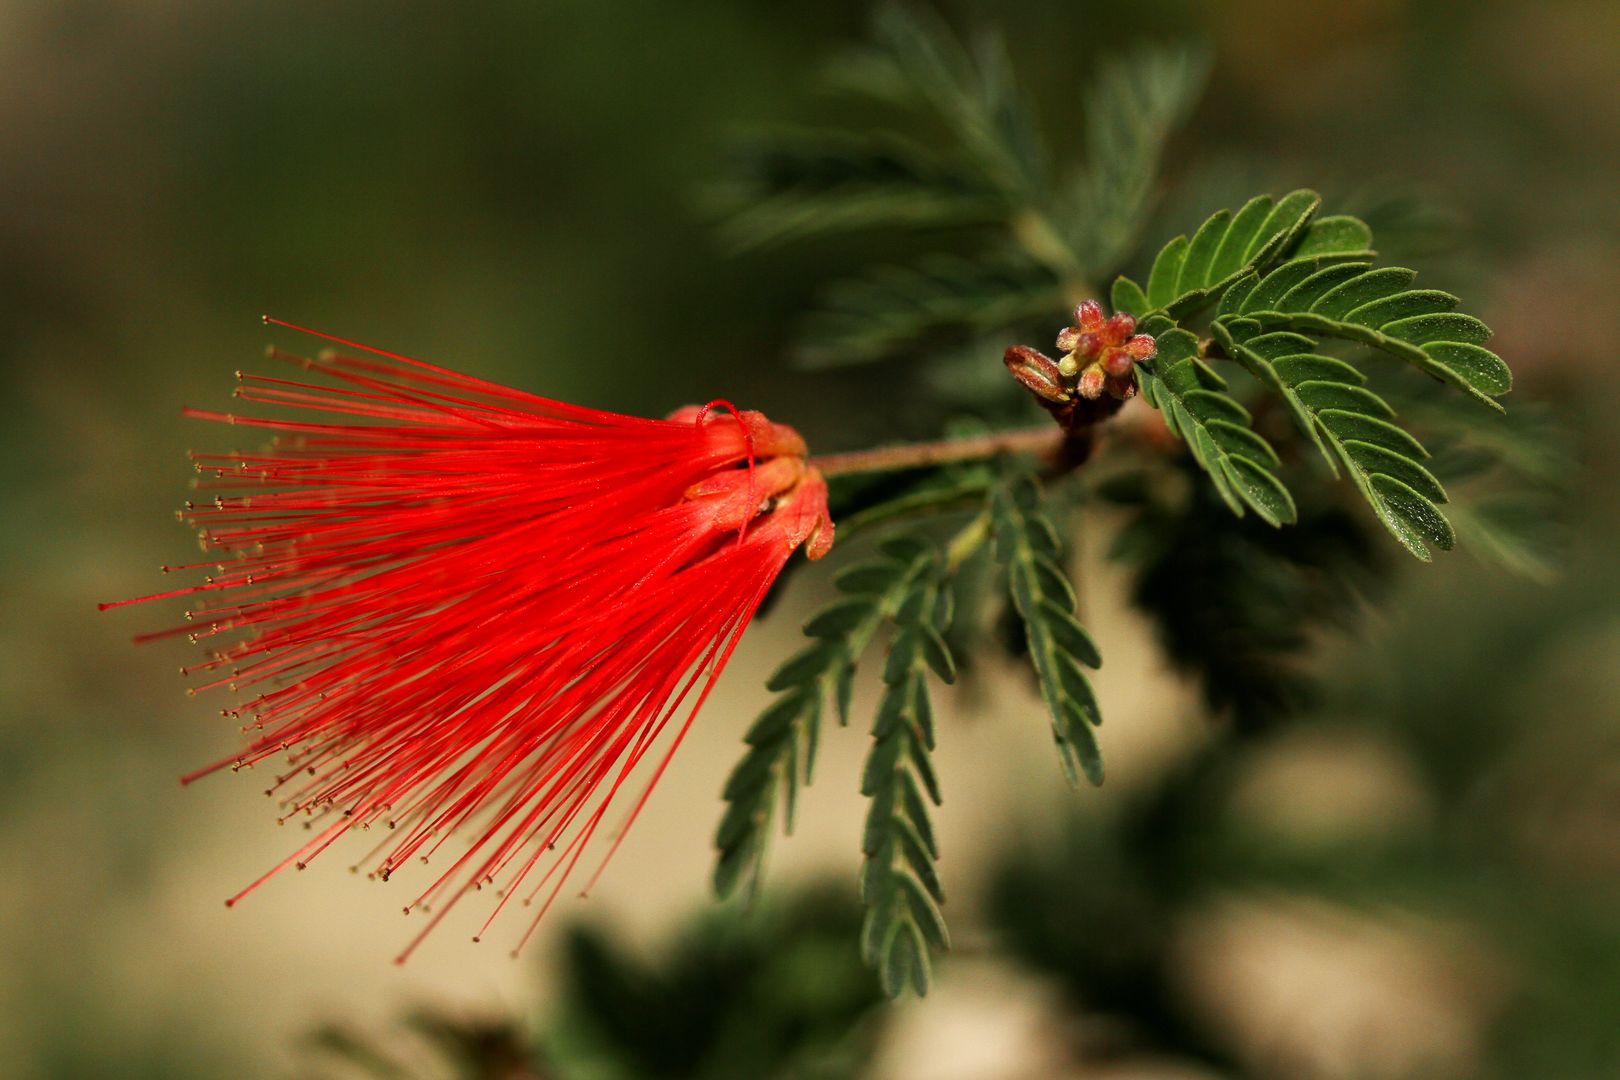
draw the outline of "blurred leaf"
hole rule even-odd
[[[1166,655],[1175,666],[1198,678],[1211,713],[1226,717],[1240,731],[1264,730],[1297,714],[1312,701],[1315,682],[1304,667],[1321,629],[1353,622],[1363,598],[1379,585],[1378,558],[1358,519],[1312,495],[1291,528],[1276,529],[1232,516],[1207,485],[1194,483],[1189,494],[1170,488],[1132,495],[1130,525],[1134,541],[1118,554],[1133,566],[1132,602],[1152,618]]]
[[[1019,254],[970,258],[947,255],[931,256],[911,267],[880,267],[830,288],[821,306],[803,327],[801,352],[807,366],[832,367],[875,361],[903,351],[924,350],[930,341],[972,335],[1037,315],[1063,310],[1065,296],[1062,286],[1049,269]]]
[[[739,155],[745,163],[723,194],[724,204],[732,209],[719,228],[723,240],[735,250],[787,242],[818,234],[882,227],[914,228],[983,223],[1004,219],[1010,208],[1004,193],[986,183],[978,173],[895,133],[864,134],[832,130],[775,134]]]
[[[1116,269],[1133,249],[1148,213],[1166,143],[1175,129],[1189,114],[1203,87],[1209,66],[1209,56],[1198,48],[1183,46],[1140,49],[1102,61],[1084,99],[1086,167],[1077,176],[1071,194],[1074,206],[1066,218],[1073,222],[1072,240],[1081,264],[1096,278]]]
[[[570,936],[561,981],[562,1012],[553,1026],[554,1040],[573,1047],[572,1058],[609,1066],[606,1076],[731,1080],[736,1077],[851,1077],[868,1057],[884,1016],[872,1010],[883,998],[852,946],[859,925],[856,912],[844,889],[815,889],[796,893],[788,902],[768,905],[742,920],[733,912],[714,912],[685,927],[669,946],[648,960],[632,954],[613,932],[580,928]]]
[[[887,86],[891,98],[898,92],[916,104],[926,106],[944,120],[984,176],[1004,191],[1027,194],[1041,186],[1044,169],[1042,149],[1012,74],[1011,64],[1001,38],[987,34],[973,53],[964,47],[944,20],[928,6],[887,3],[878,8],[874,21],[874,40],[894,72],[889,78],[872,78],[875,62],[867,61],[867,85]]]

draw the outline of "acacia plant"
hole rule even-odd
[[[806,644],[769,677],[776,698],[746,733],[747,750],[726,784],[714,882],[721,893],[758,885],[769,840],[811,778],[826,707],[849,725],[857,670],[871,660],[881,685],[860,792],[869,801],[861,843],[862,953],[890,995],[928,990],[932,958],[948,946],[931,808],[942,801],[931,694],[994,642],[1026,661],[1069,782],[1103,782],[1099,704],[1088,677],[1103,655],[1082,624],[1064,556],[1075,530],[1123,522],[1114,545],[1172,660],[1199,678],[1211,709],[1241,731],[1284,720],[1311,692],[1304,657],[1317,625],[1346,622],[1399,551],[1425,561],[1465,540],[1517,569],[1539,570],[1521,480],[1536,471],[1536,436],[1501,416],[1511,377],[1481,322],[1406,268],[1380,263],[1371,226],[1302,189],[1218,210],[1144,259],[1167,140],[1196,98],[1203,64],[1186,48],[1122,56],[1096,69],[1079,147],[1047,146],[995,41],[970,52],[937,22],[893,8],[879,15],[876,46],[837,70],[884,127],[796,134],[755,146],[738,175],[726,235],[746,246],[856,229],[921,230],[950,249],[835,285],[805,326],[801,354],[812,365],[885,365],[935,389],[910,420],[938,424],[939,439],[812,455],[799,431],[718,399],[653,420],[582,408],[320,333],[335,348],[311,358],[271,351],[303,374],[239,377],[253,415],[192,410],[193,417],[271,431],[267,449],[195,454],[200,496],[182,510],[208,556],[170,569],[205,576],[151,599],[185,598],[183,633],[208,650],[187,673],[246,696],[222,712],[242,725],[248,745],[195,774],[270,764],[268,791],[312,836],[269,873],[306,863],[356,830],[382,839],[355,867],[382,881],[442,864],[403,909],[426,916],[416,942],[475,892],[490,898],[488,917],[536,901],[520,946],[587,851],[616,794],[634,775],[641,788],[604,859],[641,808],[748,625],[797,552],[839,560],[835,597],[805,622]],[[1393,542],[1375,545],[1365,526],[1376,520]]]
[[[797,355],[810,368],[883,365],[935,390],[956,437],[813,459],[830,481],[842,537],[870,525],[891,527],[873,551],[836,574],[837,597],[804,624],[809,642],[770,677],[775,699],[746,735],[747,750],[727,783],[715,883],[720,894],[757,885],[776,822],[791,830],[798,786],[810,783],[826,702],[846,726],[857,667],[875,638],[887,643],[862,793],[870,802],[861,847],[862,951],[891,995],[929,987],[931,956],[949,947],[930,808],[940,802],[930,684],[954,679],[954,659],[998,640],[1026,659],[1046,711],[1063,774],[1101,784],[1100,711],[1088,677],[1103,655],[1081,623],[1064,556],[1068,530],[1121,522],[1111,553],[1133,574],[1135,602],[1155,618],[1169,658],[1199,677],[1212,712],[1240,728],[1261,728],[1296,712],[1310,697],[1303,660],[1315,626],[1348,622],[1400,549],[1424,563],[1461,542],[1517,572],[1546,571],[1534,485],[1547,479],[1537,431],[1502,416],[1511,372],[1486,345],[1491,331],[1450,293],[1420,285],[1415,270],[1381,261],[1367,220],[1329,211],[1313,190],[1254,196],[1156,248],[1141,243],[1155,217],[1165,145],[1195,104],[1206,68],[1196,48],[1154,47],[1102,63],[1085,93],[1079,146],[1046,144],[996,38],[965,48],[940,21],[893,6],[878,14],[874,46],[831,70],[834,89],[864,97],[885,126],[802,131],[756,141],[742,156],[725,235],[745,249],[860,229],[912,230],[949,249],[865,269],[831,287],[803,325]],[[1067,306],[1075,311],[1049,354],[1022,342],[1050,332]],[[1047,412],[1045,423],[1012,428],[1021,396]],[[984,375],[999,352],[1012,379],[987,390]],[[1362,523],[1376,520],[1394,544],[1376,542]]]

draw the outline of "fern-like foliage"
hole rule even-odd
[[[1206,78],[1209,58],[1200,50],[1186,47],[1140,49],[1103,61],[1085,97],[1085,167],[1077,171],[1073,183],[1073,211],[1068,216],[1075,253],[1081,266],[1097,273],[1117,267],[1129,256],[1148,213],[1165,144],[1193,106]]]
[[[724,238],[740,249],[862,228],[938,228],[1007,220],[1027,198],[1043,170],[1038,146],[999,41],[987,39],[976,56],[961,46],[939,18],[926,10],[890,5],[876,13],[873,45],[834,68],[834,86],[909,112],[922,125],[943,127],[945,135],[923,142],[894,131],[806,130],[779,132],[737,147],[731,181],[718,192],[731,213],[721,226]]]
[[[833,367],[864,363],[940,341],[957,340],[1015,323],[1064,306],[1064,293],[1060,279],[1050,269],[1024,255],[1011,251],[973,259],[945,254],[927,256],[910,266],[881,266],[829,288],[820,307],[804,322],[799,353],[809,367]]]
[[[1116,538],[1109,556],[1130,567],[1132,603],[1150,617],[1169,662],[1196,680],[1210,713],[1242,733],[1266,731],[1296,715],[1315,700],[1317,680],[1308,663],[1311,649],[1324,630],[1348,627],[1382,582],[1376,535],[1355,515],[1325,499],[1325,489],[1314,489],[1302,504],[1298,522],[1285,529],[1268,528],[1251,518],[1236,519],[1208,485],[1193,484],[1189,495],[1175,471],[1194,477],[1192,462],[1182,459],[1168,477],[1156,469],[1122,474],[1097,488],[1100,498],[1128,510],[1128,523]]]
[[[1511,373],[1499,356],[1482,347],[1491,332],[1479,319],[1453,311],[1459,298],[1438,290],[1410,288],[1416,271],[1398,267],[1373,268],[1361,261],[1322,266],[1307,257],[1293,260],[1261,278],[1252,274],[1234,284],[1222,303],[1222,317],[1249,319],[1263,327],[1363,344],[1407,363],[1500,412],[1496,398],[1511,390]]]
[[[874,49],[844,68],[845,86],[933,115],[946,126],[963,157],[988,181],[1004,191],[1025,196],[1037,188],[1044,169],[1043,150],[1017,84],[1001,37],[986,34],[972,51],[964,47],[941,17],[926,7],[888,3],[878,8],[874,21]]]
[[[1286,257],[1292,260],[1311,258],[1323,260],[1370,256],[1371,231],[1362,223],[1348,216],[1314,218],[1322,201],[1316,193],[1302,188],[1277,199],[1263,195],[1251,199],[1237,211],[1221,210],[1209,217],[1191,238],[1178,236],[1163,247],[1152,264],[1146,290],[1128,278],[1117,279],[1113,293],[1114,306],[1144,316],[1157,313],[1178,321],[1206,307],[1239,281]]]
[[[1304,433],[1315,444],[1336,476],[1341,465],[1391,534],[1413,555],[1426,561],[1431,558],[1427,543],[1449,551],[1455,544],[1455,533],[1438,506],[1448,500],[1442,485],[1420,461],[1430,456],[1417,439],[1393,423],[1395,413],[1385,400],[1363,386],[1367,378],[1345,361],[1314,353],[1315,341],[1287,331],[1265,332],[1253,320],[1239,319],[1214,323],[1215,338],[1266,386],[1277,392]]]
[[[843,595],[814,615],[804,625],[804,633],[814,640],[779,666],[766,685],[781,695],[761,714],[744,737],[748,750],[729,778],[722,794],[728,805],[714,840],[719,852],[713,882],[719,895],[729,895],[746,876],[754,893],[760,885],[764,857],[777,811],[781,806],[785,830],[791,833],[799,785],[811,782],[825,700],[834,699],[840,724],[847,724],[857,662],[877,631],[900,607],[913,583],[913,567],[885,553],[881,558],[847,568],[834,581]]]
[[[931,543],[905,537],[884,541],[877,557],[844,570],[834,581],[842,596],[810,618],[803,629],[814,641],[780,665],[767,686],[781,695],[761,715],[744,738],[749,748],[722,792],[729,805],[716,834],[715,890],[726,896],[747,876],[751,891],[758,891],[767,846],[779,806],[790,832],[799,785],[810,783],[825,699],[834,699],[841,724],[847,724],[857,661],[884,624],[893,626],[871,751],[862,776],[862,792],[871,799],[863,837],[862,897],[867,911],[862,933],[863,953],[893,997],[908,987],[925,994],[930,981],[930,951],[946,949],[949,940],[938,905],[944,896],[932,864],[939,853],[927,805],[940,802],[939,788],[929,757],[935,740],[926,673],[952,682],[956,668],[942,635],[951,618],[951,596],[941,556]]]
[[[975,169],[894,132],[857,133],[838,130],[779,132],[750,146],[739,146],[735,155],[739,163],[729,184],[718,193],[734,211],[721,225],[721,238],[736,250],[779,244],[814,235],[878,227],[916,228],[970,225],[1004,219],[1009,212],[1009,197]]]
[[[860,229],[927,230],[938,248],[904,265],[871,268],[827,289],[801,327],[797,354],[809,367],[841,366],[929,354],[935,346],[1026,325],[1072,303],[1082,282],[1105,280],[1130,257],[1153,205],[1158,168],[1168,139],[1191,110],[1209,65],[1202,51],[1182,46],[1122,49],[1102,59],[1085,94],[1083,135],[1071,145],[1048,146],[1025,100],[1000,37],[984,33],[969,46],[925,6],[886,4],[877,9],[872,45],[832,68],[832,87],[883,105],[875,114],[909,124],[927,137],[880,128],[788,131],[740,149],[732,182],[722,189],[729,211],[721,231],[735,247],[757,246]]]
[[[1102,659],[1092,639],[1075,617],[1076,596],[1061,566],[1061,543],[1051,521],[1042,511],[1039,486],[1026,469],[1009,466],[990,497],[996,557],[1004,567],[1011,599],[1024,628],[1030,659],[1048,710],[1063,771],[1071,784],[1078,784],[1081,773],[1094,784],[1101,784],[1105,770],[1093,727],[1101,722],[1099,706],[1084,668],[1099,668]]]
[[[1366,384],[1367,376],[1349,359],[1325,354],[1324,343],[1368,347],[1399,359],[1501,411],[1495,398],[1511,388],[1511,376],[1501,359],[1482,346],[1491,333],[1480,320],[1454,311],[1458,298],[1440,291],[1412,288],[1414,270],[1370,265],[1372,230],[1351,216],[1315,217],[1321,199],[1302,189],[1275,201],[1257,196],[1235,212],[1223,210],[1209,217],[1191,238],[1178,237],[1163,248],[1153,263],[1146,290],[1122,276],[1111,291],[1115,306],[1141,315],[1143,328],[1159,337],[1159,356],[1139,369],[1138,380],[1145,398],[1163,413],[1169,429],[1184,440],[1234,512],[1252,509],[1273,525],[1293,520],[1292,501],[1273,469],[1279,463],[1269,444],[1243,426],[1249,418],[1208,361],[1213,355],[1233,358],[1281,400],[1300,431],[1318,450],[1335,476],[1343,469],[1388,530],[1412,555],[1428,561],[1432,547],[1452,549],[1456,532],[1439,507],[1448,500],[1441,482],[1423,463],[1430,455],[1417,438],[1395,424],[1395,410]],[[1216,304],[1209,332],[1218,351],[1211,353],[1183,323]]]
[[[1201,356],[1197,337],[1160,316],[1144,323],[1158,338],[1158,355],[1138,368],[1137,376],[1144,398],[1162,413],[1169,431],[1186,442],[1199,466],[1210,476],[1218,493],[1235,514],[1242,515],[1247,507],[1274,527],[1296,520],[1293,499],[1275,471],[1280,462],[1274,448],[1251,428],[1249,412],[1227,393],[1227,383]]]
[[[1080,622],[1049,508],[1071,470],[1087,477],[1097,455],[1140,452],[1134,483],[1097,489],[1129,512],[1116,552],[1133,567],[1132,599],[1155,622],[1168,659],[1200,682],[1208,708],[1241,732],[1261,732],[1294,715],[1312,698],[1311,650],[1323,630],[1352,620],[1386,568],[1361,501],[1406,550],[1423,561],[1471,536],[1485,555],[1525,573],[1546,569],[1536,504],[1522,496],[1557,473],[1502,467],[1521,454],[1495,402],[1512,384],[1485,325],[1401,266],[1377,266],[1373,230],[1356,216],[1323,213],[1321,196],[1305,188],[1220,210],[1148,257],[1136,247],[1155,200],[1159,162],[1206,74],[1202,55],[1179,47],[1116,51],[1092,65],[1076,159],[1042,143],[999,40],[987,37],[971,49],[927,11],[886,5],[877,16],[874,47],[839,67],[837,85],[885,106],[870,113],[911,127],[905,136],[884,129],[794,133],[756,149],[727,232],[741,246],[868,228],[930,230],[929,243],[900,265],[869,267],[829,289],[805,322],[800,357],[820,368],[909,359],[900,391],[978,428],[1010,418],[1031,392],[1062,431],[1011,432],[829,463],[841,536],[894,520],[963,514],[971,520],[942,550],[918,537],[892,540],[835,579],[840,597],[805,624],[810,643],[778,669],[768,684],[779,695],[747,733],[747,752],[727,783],[714,883],[725,894],[746,878],[756,890],[775,820],[791,825],[800,783],[809,783],[827,698],[847,725],[856,664],[880,634],[889,644],[861,791],[870,800],[863,833],[861,953],[891,996],[928,991],[934,955],[948,947],[931,807],[939,802],[929,681],[954,679],[953,644],[968,663],[988,630],[1032,668],[1069,783],[1104,779],[1091,675],[1101,656]],[[1112,277],[1112,317],[1082,303],[1050,358],[1025,342],[1051,340],[1057,317]],[[994,347],[970,376],[957,366],[986,341]],[[1146,265],[1145,284],[1115,274],[1122,265]],[[1118,414],[1125,438],[1099,437]]]
[[[940,789],[930,758],[935,745],[935,726],[927,686],[929,671],[948,683],[955,679],[954,663],[941,632],[949,626],[952,604],[940,557],[931,544],[906,539],[884,545],[889,558],[904,566],[904,596],[893,616],[895,630],[883,673],[883,690],[873,731],[873,745],[863,770],[861,792],[871,800],[864,828],[861,893],[866,909],[861,938],[862,956],[878,971],[885,991],[893,998],[909,987],[922,996],[931,983],[930,951],[948,949],[948,935],[939,907],[945,898],[934,863],[940,853],[927,806],[940,804]]]

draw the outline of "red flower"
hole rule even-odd
[[[448,859],[450,866],[407,907],[433,912],[424,935],[466,891],[494,887],[497,913],[513,898],[550,905],[630,771],[652,755],[651,772],[618,836],[639,811],[766,593],[796,547],[818,559],[833,542],[824,483],[794,430],[719,402],[654,421],[568,405],[330,337],[369,356],[285,357],[330,377],[337,385],[241,375],[238,398],[325,414],[294,422],[188,410],[188,415],[276,432],[262,454],[194,455],[201,489],[220,493],[181,512],[216,559],[175,569],[211,572],[202,584],[140,599],[192,596],[189,626],[172,631],[218,647],[188,671],[253,696],[223,714],[243,720],[252,740],[243,752],[184,778],[281,758],[287,765],[269,789],[317,831],[310,841],[228,903],[291,864],[301,867],[352,828],[390,830],[364,862],[383,880],[413,860]]]

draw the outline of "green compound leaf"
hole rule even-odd
[[[1472,402],[1450,393],[1444,385],[1424,380],[1385,380],[1381,391],[1413,425],[1424,431],[1435,454],[1428,467],[1446,480],[1449,499],[1445,509],[1456,530],[1459,548],[1501,569],[1542,582],[1556,578],[1568,553],[1568,513],[1571,491],[1579,476],[1571,447],[1546,410],[1529,404],[1503,417],[1474,407]]]
[[[1115,549],[1129,564],[1132,603],[1150,617],[1168,662],[1197,680],[1210,711],[1241,733],[1260,733],[1302,715],[1317,698],[1317,666],[1311,660],[1324,634],[1353,625],[1367,602],[1387,580],[1372,519],[1311,488],[1300,509],[1300,520],[1288,529],[1269,529],[1253,519],[1235,519],[1208,484],[1199,483],[1195,464],[1184,456],[1168,464],[1194,486],[1163,482],[1164,463],[1140,474],[1143,484],[1099,486],[1097,495],[1125,509],[1129,540]]]
[[[1116,312],[1126,312],[1139,317],[1147,312],[1151,306],[1146,295],[1141,286],[1128,277],[1121,275],[1115,281],[1111,289],[1110,300],[1112,309]]]
[[[1103,761],[1092,727],[1101,722],[1097,702],[1085,669],[1100,667],[1101,659],[1094,642],[1074,617],[1075,595],[1058,561],[1061,553],[1055,530],[1040,508],[1040,490],[1033,477],[1010,466],[1001,483],[992,490],[991,510],[996,556],[1005,569],[1011,600],[1025,628],[1030,658],[1050,717],[1061,764],[1069,783],[1078,785],[1081,773],[1095,785],[1103,781]]]
[[[972,257],[934,254],[909,267],[882,266],[833,286],[803,328],[800,354],[807,367],[846,366],[876,361],[925,344],[932,338],[961,339],[1065,307],[1063,285],[1050,269],[1019,255]]]
[[[1498,355],[1482,347],[1492,333],[1479,319],[1453,311],[1459,299],[1442,291],[1411,288],[1416,271],[1398,267],[1373,268],[1363,261],[1337,262],[1319,256],[1289,261],[1261,276],[1252,273],[1232,285],[1221,301],[1217,320],[1248,319],[1262,328],[1361,343],[1403,361],[1499,412],[1503,409],[1495,399],[1512,389],[1512,373]]]
[[[941,601],[948,591],[943,563],[931,545],[910,541],[906,547],[887,549],[892,556],[908,555],[904,577],[892,596],[898,600],[892,614],[894,633],[883,671],[884,686],[873,731],[873,744],[863,771],[861,790],[870,800],[862,841],[861,896],[866,909],[861,938],[862,957],[878,971],[885,992],[893,999],[909,989],[926,995],[931,980],[930,951],[948,949],[948,936],[939,906],[945,898],[934,863],[939,854],[927,804],[941,802],[938,783],[930,757],[935,744],[935,728],[927,685],[930,670],[948,682],[954,675],[954,663],[941,635],[949,603]]]
[[[982,466],[969,465],[943,470],[925,477],[897,494],[838,517],[839,535],[841,542],[860,530],[906,517],[940,513],[981,503],[990,481],[990,471]]]
[[[1370,258],[1375,254],[1371,247],[1373,235],[1371,228],[1358,218],[1347,215],[1333,215],[1314,218],[1299,241],[1287,255],[1292,259],[1307,257]]]
[[[1543,492],[1490,492],[1473,499],[1465,493],[1450,507],[1457,531],[1467,549],[1510,572],[1544,584],[1556,580],[1562,568],[1561,557],[1566,545],[1556,499]]]
[[[1316,193],[1302,188],[1275,201],[1269,196],[1258,196],[1236,211],[1222,210],[1208,218],[1190,240],[1185,236],[1176,237],[1160,251],[1150,271],[1146,295],[1150,312],[1162,311],[1174,319],[1181,318],[1218,299],[1234,282],[1269,265],[1302,240],[1321,201]],[[1340,231],[1332,227],[1317,234],[1314,244],[1333,244]]]
[[[1430,560],[1429,543],[1449,551],[1456,536],[1438,505],[1448,500],[1441,484],[1422,463],[1429,455],[1419,442],[1393,423],[1396,414],[1385,400],[1364,387],[1365,377],[1346,362],[1316,353],[1313,339],[1287,331],[1268,332],[1255,320],[1231,316],[1217,320],[1212,329],[1218,342],[1263,384],[1279,394],[1302,432],[1314,443],[1336,476],[1342,466],[1386,528],[1415,558]]]
[[[834,579],[842,596],[810,617],[803,631],[814,640],[780,665],[766,686],[780,695],[757,719],[744,738],[748,749],[728,779],[722,794],[728,804],[714,839],[719,852],[713,883],[719,896],[730,895],[746,876],[752,893],[758,891],[773,821],[780,805],[786,831],[791,833],[799,785],[811,783],[824,702],[830,695],[837,704],[840,723],[846,723],[856,662],[881,626],[904,602],[916,573],[907,549],[886,546],[877,558],[847,568]]]
[[[1276,474],[1278,456],[1265,439],[1251,430],[1249,413],[1225,392],[1226,382],[1200,358],[1197,337],[1185,330],[1170,327],[1167,319],[1158,317],[1146,321],[1143,328],[1157,337],[1158,353],[1153,359],[1137,365],[1137,378],[1144,398],[1163,414],[1168,429],[1187,444],[1195,460],[1212,479],[1220,496],[1237,516],[1250,509],[1273,527],[1294,521],[1297,513],[1291,496]]]
[[[970,53],[941,17],[923,7],[891,3],[880,6],[874,20],[875,53],[867,55],[861,65],[864,87],[896,103],[927,109],[939,117],[963,146],[969,160],[989,182],[1010,193],[1033,191],[1044,168],[1041,145],[1020,95],[1003,42],[989,37]]]
[[[1190,111],[1204,84],[1209,58],[1200,50],[1184,47],[1141,49],[1103,61],[1085,97],[1086,168],[1079,174],[1074,191],[1074,247],[1081,265],[1099,274],[1115,269],[1130,252],[1148,212],[1165,144]]]
[[[814,236],[877,227],[916,228],[980,224],[1005,218],[1010,209],[1005,193],[987,183],[975,169],[891,132],[862,133],[829,130],[779,133],[737,151],[733,180],[717,196],[731,211],[719,226],[723,240],[733,251],[769,246]]]

